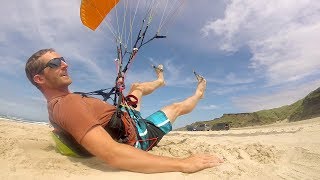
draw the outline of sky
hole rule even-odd
[[[290,104],[304,97],[312,91],[320,87],[320,53],[319,49],[320,35],[320,0],[204,0],[194,1],[186,0],[177,12],[173,16],[173,21],[163,30],[167,38],[154,40],[140,49],[136,58],[129,70],[126,77],[126,90],[130,89],[130,84],[134,82],[153,81],[156,76],[151,65],[163,64],[166,81],[166,86],[156,90],[153,94],[146,96],[142,99],[142,113],[145,117],[167,105],[180,101],[192,95],[197,85],[193,70],[204,76],[207,81],[207,89],[204,97],[193,111],[186,115],[179,117],[173,127],[178,128],[194,122],[208,120],[220,117],[225,113],[235,113],[250,112],[278,107]],[[79,13],[81,0],[58,0],[52,1],[32,0],[26,1],[13,0],[3,2],[0,8],[0,114],[19,117],[33,121],[48,122],[48,118],[45,97],[27,80],[24,69],[27,59],[35,52],[44,48],[53,48],[66,59],[69,66],[68,71],[73,80],[70,91],[90,91],[112,87],[116,74],[116,69],[114,61],[116,57],[116,44],[109,29],[102,26],[95,31],[90,30],[81,23]],[[157,8],[162,9],[172,7],[173,0],[160,4]],[[109,20],[115,23],[115,16],[110,14]],[[135,23],[134,32],[140,24]],[[161,17],[161,13],[155,15]],[[139,12],[144,10],[139,8]]]

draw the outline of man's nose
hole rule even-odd
[[[61,61],[61,67],[63,68],[67,68],[68,66],[68,65],[65,61]]]

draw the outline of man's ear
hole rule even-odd
[[[43,75],[40,75],[38,74],[33,77],[34,82],[36,82],[38,84],[43,84],[45,81],[45,79]]]

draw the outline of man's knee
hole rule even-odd
[[[161,109],[167,116],[170,120],[174,121],[180,114],[182,109],[181,107],[181,103],[174,103],[172,104],[167,106]]]
[[[171,103],[173,104],[169,105],[169,108],[173,109],[171,110],[176,112],[180,110],[181,103],[177,102],[174,102],[176,103]]]
[[[131,86],[131,91],[138,90],[142,91],[140,90],[142,90],[141,87],[140,83],[133,83]]]

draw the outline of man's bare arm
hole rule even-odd
[[[172,158],[161,156],[156,156],[141,150],[128,145],[122,144],[115,142],[107,132],[100,126],[96,126],[87,133],[82,140],[81,144],[90,152],[97,157],[105,161],[109,165],[115,168],[131,171],[138,172],[146,173],[169,172],[176,171],[190,173],[198,171],[207,168],[219,165],[223,161],[215,156],[209,155],[197,155],[189,157],[184,159]]]

